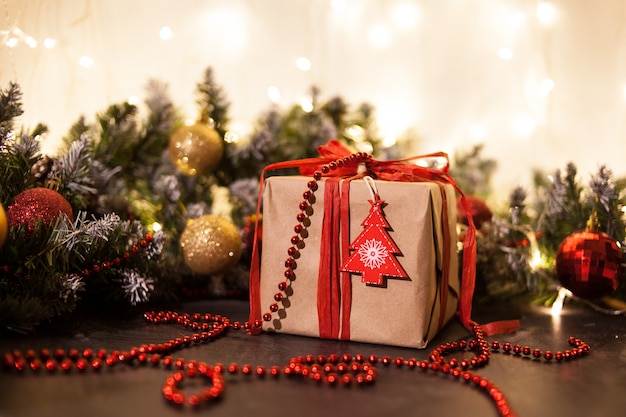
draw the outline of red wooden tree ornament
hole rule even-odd
[[[363,284],[382,286],[386,285],[385,277],[408,279],[408,275],[395,257],[402,254],[400,250],[387,232],[392,229],[384,216],[382,209],[384,202],[376,193],[373,199],[369,201],[371,205],[369,214],[361,224],[365,228],[354,240],[349,248],[354,251],[341,268],[341,271],[361,275]]]

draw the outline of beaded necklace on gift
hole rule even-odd
[[[488,342],[484,331],[478,323],[470,321],[470,329],[473,339],[445,343],[432,350],[427,360],[411,358],[356,354],[305,355],[291,358],[286,365],[270,366],[230,363],[210,364],[173,356],[174,353],[192,345],[211,342],[224,336],[231,330],[243,330],[253,335],[261,332],[262,320],[243,322],[231,321],[228,317],[206,313],[185,314],[169,311],[144,313],[145,321],[154,325],[173,324],[182,326],[193,333],[161,343],[146,344],[123,351],[60,349],[52,351],[48,349],[6,352],[1,359],[4,371],[22,373],[29,370],[36,373],[72,372],[77,371],[81,373],[124,365],[160,366],[175,371],[166,378],[161,393],[167,401],[177,406],[188,406],[194,408],[221,398],[224,390],[224,374],[240,374],[244,377],[285,377],[333,386],[367,386],[378,380],[377,365],[445,374],[456,380],[477,387],[490,397],[501,417],[515,416],[504,395],[493,382],[477,374],[475,370],[487,365],[493,351],[520,358],[528,357],[549,362],[571,361],[590,353],[590,345],[574,337],[569,338],[570,349],[553,352],[510,343]],[[280,302],[294,275],[298,245],[304,234],[307,209],[322,176],[332,170],[369,159],[369,154],[357,153],[323,166],[315,172],[304,193],[296,224],[285,264],[285,279],[280,282],[273,300]],[[183,379],[196,377],[206,378],[211,382],[207,387],[190,394],[183,393],[180,389]],[[273,302],[262,316],[263,321],[270,321],[279,306]],[[475,354],[470,358],[446,358],[452,353],[469,351]]]

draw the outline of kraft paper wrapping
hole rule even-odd
[[[424,348],[438,331],[440,313],[438,271],[442,267],[443,241],[441,224],[442,199],[440,186],[430,182],[401,182],[375,181],[380,198],[387,203],[383,210],[392,230],[388,232],[403,254],[397,258],[409,276],[409,280],[386,278],[386,287],[368,286],[362,283],[360,275],[352,274],[352,303],[350,319],[350,340],[362,342],[418,348]],[[299,211],[298,207],[310,178],[302,176],[271,177],[266,181],[263,202],[263,231],[260,296],[262,309],[273,303],[278,283],[284,280],[285,262]],[[300,251],[295,276],[275,318],[264,324],[264,330],[314,337],[319,337],[317,313],[317,288],[324,201],[324,178],[316,193],[305,245]],[[452,186],[446,184],[450,237],[449,292],[444,315],[444,324],[454,316],[457,309],[460,286],[458,271],[455,192]],[[350,243],[364,228],[360,225],[370,211],[370,189],[361,178],[350,182]]]

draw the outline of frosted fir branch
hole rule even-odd
[[[612,171],[603,165],[599,169],[597,174],[592,176],[589,184],[593,194],[593,198],[599,202],[607,213],[611,213],[613,207],[618,197],[618,193],[612,180],[613,179],[613,175]]]
[[[565,209],[567,194],[567,186],[563,181],[561,175],[561,171],[557,170],[554,175],[551,189],[547,200],[546,217],[551,218],[560,217]]]
[[[249,146],[241,151],[242,159],[254,159],[261,160],[265,158],[265,153],[272,149],[272,143],[274,136],[269,129],[263,129],[255,134],[252,138]]]
[[[525,207],[525,201],[527,197],[527,191],[522,186],[518,186],[511,192],[509,201],[510,201],[509,205],[511,208],[518,207]]]
[[[122,288],[131,305],[136,305],[148,301],[151,293],[154,289],[154,282],[151,278],[147,278],[141,275],[135,270],[120,270],[121,278],[117,281],[121,283]]]
[[[93,184],[97,189],[105,189],[110,183],[112,178],[123,169],[119,166],[112,168],[107,167],[105,164],[98,160],[92,160],[90,166],[90,171]]]
[[[95,219],[92,215],[92,220],[87,219],[87,213],[81,210],[76,217],[74,224],[64,230],[58,226],[55,233],[60,236],[60,244],[66,247],[68,251],[72,251],[76,247],[81,244],[86,244],[90,245],[94,240],[99,239],[107,241],[110,234],[120,223],[120,217],[114,213],[107,213],[100,219]]]
[[[518,226],[522,221],[522,212],[525,205],[525,201],[527,197],[527,191],[522,187],[517,186],[512,192],[510,196],[510,201],[509,205],[510,207],[511,223]]]
[[[163,194],[169,202],[174,203],[178,201],[181,197],[181,188],[178,179],[175,175],[163,175],[158,178],[154,184],[155,192],[158,193]]]
[[[145,256],[149,261],[160,256],[163,250],[165,243],[165,236],[162,230],[154,233],[151,243],[146,247],[144,251]]]
[[[12,124],[13,119],[23,114],[22,101],[22,97],[23,95],[19,84],[10,81],[7,90],[0,90],[0,126],[9,130],[12,128]]]
[[[40,153],[41,149],[39,141],[37,139],[26,134],[22,134],[19,141],[14,144],[14,148],[17,153],[22,155],[26,159],[36,159]]]
[[[153,79],[148,81],[146,88],[148,92],[145,102],[150,114],[153,115],[150,120],[153,124],[152,129],[157,131],[168,132],[171,128],[175,118],[173,117],[175,109],[173,104],[167,93],[167,84],[158,80]]]
[[[209,208],[206,202],[198,202],[196,203],[191,203],[186,206],[187,215],[186,217],[190,219],[196,218],[206,214],[209,212]]]
[[[233,182],[229,187],[231,195],[244,203],[248,211],[254,211],[257,204],[257,199],[259,184],[258,179],[255,177],[251,178],[245,179],[240,179]]]
[[[85,285],[82,279],[82,277],[76,274],[70,274],[62,277],[63,283],[63,287],[60,293],[60,297],[63,301],[67,303],[68,301],[72,302],[78,300],[78,291],[84,290]]]
[[[93,186],[93,182],[89,175],[93,148],[91,139],[87,134],[83,133],[77,141],[72,142],[67,154],[61,158],[61,178],[66,188],[79,194],[95,194],[96,190]]]

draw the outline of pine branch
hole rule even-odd
[[[41,158],[39,142],[27,135],[23,135],[5,142],[4,147],[0,152],[0,176],[3,181],[3,185],[0,189],[0,200],[6,207],[14,197],[26,189],[32,187],[35,183],[35,179],[31,174],[31,170],[34,164]]]
[[[608,235],[621,242],[624,240],[624,235],[625,225],[621,208],[625,202],[623,198],[620,198],[621,190],[614,180],[612,171],[605,166],[601,166],[596,174],[592,176],[589,183],[591,194],[588,201],[588,205],[595,208],[602,228]]]
[[[17,83],[10,82],[6,90],[0,90],[0,134],[0,149],[2,148],[3,142],[6,138],[6,134],[12,130],[13,126],[13,119],[23,114],[22,103],[22,93],[20,87]]]
[[[94,158],[103,161],[111,168],[118,166],[127,167],[132,160],[133,150],[137,143],[138,137],[136,116],[137,114],[137,107],[126,102],[123,103],[111,105],[102,113],[97,116],[97,122],[99,130],[99,138],[95,140],[94,151]]]
[[[215,80],[213,69],[209,66],[205,71],[203,81],[196,85],[198,96],[197,103],[200,107],[200,111],[199,122],[208,124],[212,123],[222,138],[223,138],[226,132],[226,126],[229,121],[228,114],[230,103],[227,102],[225,93],[223,89]]]
[[[93,152],[93,148],[91,140],[87,134],[83,134],[79,139],[71,144],[68,151],[58,162],[60,166],[53,170],[53,175],[49,182],[57,185],[58,192],[66,198],[74,208],[83,209],[86,207],[86,197],[90,195],[95,195],[96,191],[94,187],[94,183],[90,175],[91,158]]]

